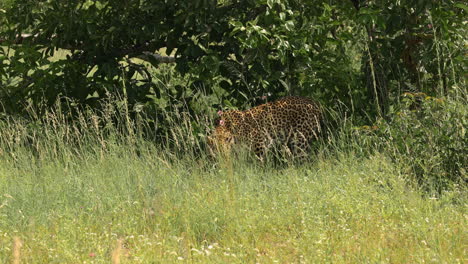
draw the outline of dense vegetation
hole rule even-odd
[[[0,196],[0,262],[6,262],[18,251],[18,258],[26,262],[105,263],[113,256],[132,263],[151,261],[230,262],[377,262],[400,263],[434,261],[462,264],[466,251],[466,224],[468,143],[466,132],[468,121],[466,44],[468,7],[464,1],[283,0],[167,1],[141,0],[117,1],[46,1],[2,0],[0,4]],[[216,111],[221,108],[244,108],[285,95],[299,95],[313,98],[322,104],[326,112],[326,134],[315,144],[309,160],[298,164],[281,159],[259,164],[247,151],[234,157],[214,158],[207,155],[205,143]]]
[[[2,100],[6,111],[17,112],[26,102],[40,108],[53,105],[58,97],[72,98],[80,103],[92,104],[98,98],[125,91],[130,105],[140,104],[164,109],[164,101],[173,104],[184,100],[196,112],[195,102],[200,98],[211,99],[209,106],[229,103],[238,106],[253,102],[263,95],[270,94],[275,98],[288,94],[312,96],[332,105],[338,100],[354,111],[377,114],[381,110],[387,112],[392,103],[396,103],[403,92],[424,92],[431,96],[448,96],[464,83],[463,69],[464,65],[466,26],[465,20],[467,6],[461,1],[421,1],[417,0],[393,1],[303,1],[294,0],[194,1],[183,2],[171,1],[134,0],[125,2],[117,1],[13,1],[3,10],[1,38],[12,50],[1,51]],[[162,50],[175,56],[177,72],[187,77],[183,84],[167,87],[158,86],[150,69],[160,68],[160,60],[150,55]],[[49,60],[60,49],[68,50],[67,54],[59,59]],[[30,38],[18,39],[24,33],[32,34]],[[134,58],[146,59],[150,65]],[[12,45],[19,42],[23,45]]]
[[[346,139],[324,144],[311,161],[301,165],[274,167],[251,161],[251,157],[214,161],[204,155],[194,155],[189,147],[182,153],[173,152],[172,148],[162,148],[138,135],[123,135],[120,128],[109,124],[105,129],[95,125],[96,115],[81,119],[82,125],[68,123],[60,113],[48,113],[48,123],[40,125],[11,120],[1,129],[0,178],[0,232],[0,262],[7,264],[13,252],[12,237],[19,237],[24,245],[20,250],[20,259],[26,263],[108,263],[119,247],[121,263],[167,263],[178,262],[201,263],[269,263],[273,262],[306,263],[340,262],[349,263],[398,263],[417,262],[464,263],[468,238],[466,232],[466,188],[460,185],[447,188],[439,195],[424,192],[384,153],[362,156],[359,151],[366,151],[356,134],[340,135]],[[174,124],[174,137],[187,147],[196,139],[187,137],[187,126]],[[27,140],[34,143],[33,150]]]
[[[273,0],[164,2],[134,1],[2,1],[0,41],[6,46],[0,50],[0,69],[2,113],[44,116],[49,108],[59,105],[63,112],[72,112],[71,119],[76,119],[78,109],[90,107],[104,111],[108,102],[118,98],[132,120],[142,115],[151,125],[145,133],[166,141],[173,121],[187,115],[212,117],[219,107],[243,107],[291,94],[311,97],[322,102],[330,112],[339,111],[338,118],[329,118],[329,124],[339,124],[342,116],[351,116],[355,125],[371,125],[379,121],[379,128],[390,126],[396,129],[420,122],[400,136],[415,135],[419,140],[396,140],[397,156],[406,155],[419,161],[413,168],[420,179],[426,174],[440,174],[440,167],[451,180],[461,175],[465,166],[466,84],[466,5],[461,1],[307,1],[277,1]],[[192,132],[202,138],[208,130],[199,122],[192,122]],[[440,155],[435,169],[426,167],[426,158]],[[430,146],[418,147],[433,133],[434,141]],[[387,130],[377,133],[385,138],[398,139]],[[168,66],[161,63],[175,61],[174,65]],[[439,117],[433,110],[445,113]],[[444,103],[437,104],[425,102],[431,101]]]

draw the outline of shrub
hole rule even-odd
[[[373,130],[372,134],[378,141],[378,145],[388,152],[390,156],[408,172],[413,174],[421,185],[426,189],[436,190],[439,192],[453,182],[461,182],[466,180],[466,167],[468,156],[466,131],[468,120],[468,108],[465,99],[459,100],[430,97],[423,93],[405,93],[403,96],[401,109],[391,114],[388,121],[381,120],[369,130]]]

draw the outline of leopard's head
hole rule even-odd
[[[226,111],[227,112],[218,111],[218,117],[215,121],[215,128],[213,132],[208,137],[208,144],[210,152],[213,156],[216,153],[229,153],[234,142],[234,136],[232,130],[235,126],[242,118],[242,112],[236,110]]]

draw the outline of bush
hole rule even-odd
[[[404,93],[401,110],[391,114],[390,121],[381,120],[369,130],[373,130],[372,134],[378,140],[377,144],[389,153],[391,157],[405,169],[407,173],[412,173],[420,184],[426,189],[436,190],[439,192],[453,182],[460,182],[466,180],[466,166],[468,158],[466,130],[468,122],[468,110],[466,101],[431,97],[423,93]]]

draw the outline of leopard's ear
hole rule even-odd
[[[224,113],[222,110],[218,110],[217,113],[218,116],[215,120],[215,126],[223,126],[225,122],[224,121],[222,118],[222,117]]]

